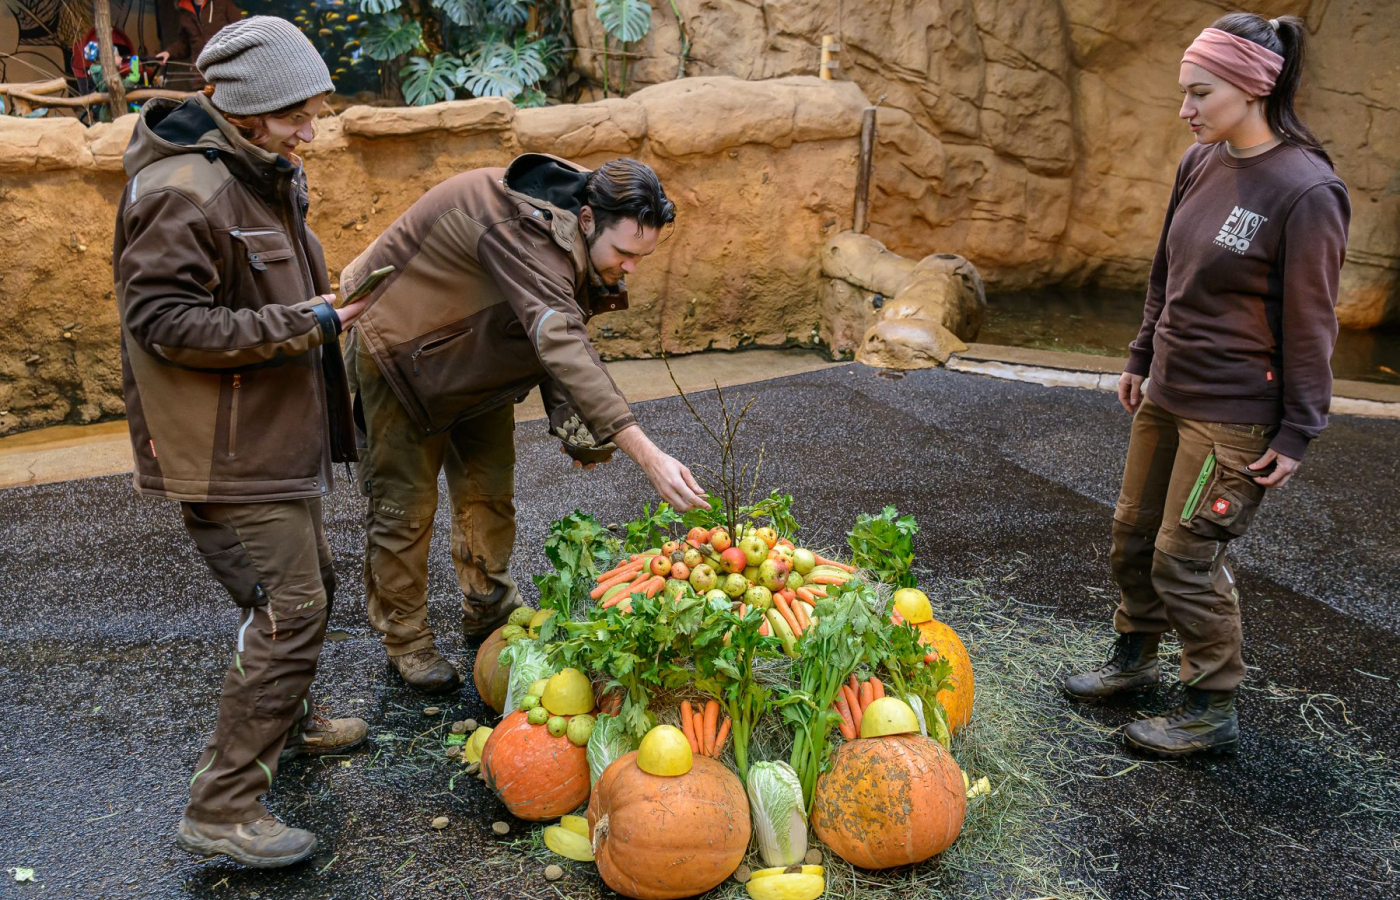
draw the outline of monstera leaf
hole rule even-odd
[[[455,89],[461,86],[462,62],[451,54],[437,54],[431,61],[422,57],[413,57],[400,72],[402,93],[410,105],[423,105],[455,98]]]
[[[650,27],[652,8],[645,0],[596,0],[596,14],[608,33],[622,42],[635,42],[646,35]]]
[[[377,60],[389,60],[408,53],[420,45],[422,38],[422,26],[418,21],[406,18],[397,13],[389,13],[369,24],[360,37],[361,50],[366,55]]]

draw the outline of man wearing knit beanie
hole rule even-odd
[[[197,59],[197,66],[204,78],[214,86],[212,102],[222,112],[233,115],[260,115],[284,109],[318,95],[334,92],[335,88],[326,65],[307,37],[292,23],[274,16],[253,16],[222,28],[207,44]]]

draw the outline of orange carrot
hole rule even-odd
[[[618,606],[620,613],[629,614],[633,611],[633,608],[629,597],[628,601]]]
[[[600,582],[612,579],[615,576],[629,570],[635,571],[643,567],[643,561],[640,559],[635,559],[624,563],[607,572],[601,574],[597,577]]]
[[[824,598],[829,595],[826,587],[814,585],[812,587],[806,588],[814,598]]]
[[[858,697],[863,712],[867,709],[874,698],[873,693],[873,687],[869,680],[860,685]]]
[[[626,591],[620,591],[600,604],[600,608],[605,609],[613,607],[630,598],[630,593]]]
[[[872,677],[869,682],[872,686],[874,699],[883,699],[886,695],[885,688],[881,680],[877,677]]]
[[[936,650],[934,651],[930,651],[924,658],[924,663],[930,665],[934,663],[938,658],[938,654]]]
[[[835,560],[827,560],[827,558],[818,556],[816,559],[816,564],[821,565],[833,565],[843,571],[852,572],[856,571],[854,565],[848,565],[845,563],[839,563]],[[811,556],[817,556],[814,552]]]
[[[665,579],[659,576],[654,576],[649,583],[644,583],[641,592],[648,598],[652,598],[664,587]]]
[[[767,637],[771,636],[771,627],[766,617],[764,617],[760,624],[759,631],[760,635]]]
[[[705,743],[702,749],[707,755],[713,756],[716,745],[718,719],[720,708],[717,701],[709,700],[705,708],[704,733]]]
[[[702,710],[698,709],[694,712],[693,727],[696,734],[696,740],[698,751],[702,755],[706,753],[707,743],[707,739],[704,732],[704,714]]]
[[[800,599],[812,604],[815,604],[815,597],[811,591],[805,587],[796,589],[795,596]]]
[[[843,737],[852,741],[856,735],[854,723],[851,711],[844,695],[837,695],[834,705],[841,718],[839,725]]]
[[[738,616],[742,619],[746,617],[747,609],[747,605],[740,601],[739,606]]]
[[[714,751],[711,756],[718,759],[724,749],[731,730],[731,721],[729,717],[726,717],[720,727]]]
[[[890,619],[891,623],[896,626],[903,625],[905,622],[904,618],[900,612],[897,609],[892,612]]]
[[[849,685],[853,693],[859,690],[859,682],[854,672],[852,672],[849,676],[847,684]]]
[[[795,635],[799,635],[803,632],[800,624],[786,600],[780,595],[774,595],[773,602],[775,607],[787,622],[792,629]]]
[[[795,600],[790,600],[789,605],[804,633],[810,626],[810,620],[806,614],[804,606]]]
[[[817,575],[806,579],[806,584],[823,585],[836,585],[843,584],[850,579],[847,577],[832,575]]]
[[[682,702],[680,717],[681,717],[682,729],[690,745],[692,752],[699,752],[699,746],[694,733],[691,703],[687,700]]]
[[[600,582],[595,588],[590,591],[590,597],[596,600],[600,598],[612,587],[628,583],[635,577],[637,570],[633,569],[625,572],[610,579]]]
[[[857,734],[859,734],[863,718],[863,710],[860,706],[857,694],[849,685],[843,685],[841,690],[844,695],[852,716],[853,725]]]

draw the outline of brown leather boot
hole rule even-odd
[[[430,646],[402,655],[389,657],[392,668],[412,687],[424,693],[437,694],[449,692],[458,688],[463,681],[456,668],[440,655],[435,647]]]
[[[310,726],[300,730],[289,737],[279,757],[280,764],[302,756],[312,757],[349,751],[362,744],[367,736],[367,722],[358,718],[329,719],[319,715],[314,715]]]
[[[1124,732],[1127,745],[1133,749],[1164,758],[1178,758],[1204,753],[1237,753],[1240,735],[1235,704],[1235,691],[1211,691],[1186,686],[1182,704],[1166,714],[1130,723]]]
[[[1096,670],[1071,675],[1064,682],[1064,690],[1073,698],[1079,700],[1092,700],[1155,686],[1159,682],[1160,672],[1158,658],[1159,635],[1153,634],[1119,634],[1108,662]]]
[[[243,865],[256,868],[273,868],[291,865],[311,857],[317,847],[317,838],[312,832],[288,826],[269,814],[253,822],[234,824],[206,824],[182,817],[177,829],[176,842],[179,847],[194,854],[207,856],[224,855]]]

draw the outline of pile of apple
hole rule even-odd
[[[788,655],[795,655],[796,639],[812,624],[815,599],[826,595],[827,585],[843,583],[855,568],[837,561],[825,559],[810,549],[798,547],[769,527],[744,528],[736,544],[726,527],[692,528],[683,540],[674,540],[631,557],[631,566],[641,563],[639,578],[652,577],[642,585],[660,586],[661,595],[672,600],[688,589],[707,599],[728,599],[738,604],[742,615],[750,606],[764,611],[763,633],[779,636]],[[620,600],[625,612],[631,606],[621,593],[639,587],[637,580],[627,583],[614,583],[599,595],[605,606]],[[649,597],[657,590],[645,589]]]

